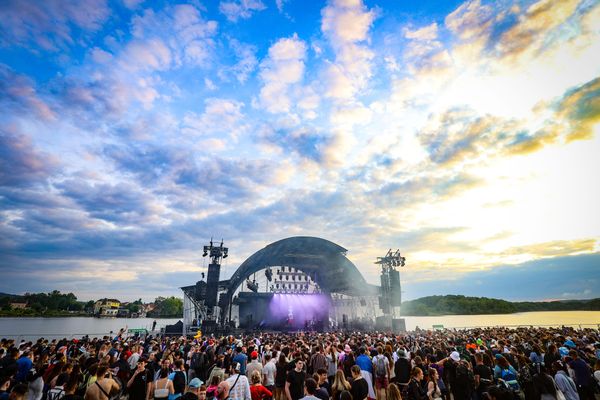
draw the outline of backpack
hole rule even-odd
[[[201,368],[203,363],[204,353],[200,353],[196,352],[192,356],[190,363],[190,367],[195,370],[199,369]]]
[[[382,378],[387,376],[387,371],[385,365],[385,360],[384,356],[377,356],[376,358],[375,373],[376,377],[378,377]]]
[[[519,369],[519,375],[517,380],[518,382],[521,386],[525,386],[533,382],[533,377],[531,372],[531,368],[527,365],[525,365]]]
[[[185,390],[185,388],[187,384],[187,378],[185,372],[181,371],[175,371],[172,379],[174,388],[174,394],[183,394]]]
[[[515,390],[519,390],[520,388],[519,384],[517,380],[517,376],[508,368],[504,369],[502,369],[501,374],[501,378],[511,389]]]
[[[473,373],[461,361],[456,367],[456,371],[455,380],[456,384],[462,387],[469,388],[473,388],[475,382]]]
[[[53,389],[51,390],[49,390],[47,394],[47,400],[58,400],[65,396],[65,394],[64,389],[55,390]]]

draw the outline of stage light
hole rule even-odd
[[[265,276],[266,276],[268,281],[271,282],[272,280],[273,274],[271,269],[269,268],[268,267],[265,271]]]
[[[257,291],[258,293],[258,284],[254,281],[251,282],[248,278],[246,281],[247,288],[256,293]]]

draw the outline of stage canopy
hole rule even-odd
[[[319,286],[324,293],[337,293],[355,296],[378,295],[379,287],[367,283],[357,268],[346,256],[346,249],[330,241],[316,237],[298,236],[280,240],[270,244],[255,253],[242,263],[238,269],[232,276],[227,284],[229,299],[233,295],[236,289],[244,282],[246,278],[259,271],[271,266],[286,266],[295,268],[311,276]]]

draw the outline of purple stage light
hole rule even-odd
[[[321,294],[283,294],[275,293],[272,298],[269,305],[270,317],[268,322],[274,326],[286,326],[290,328],[301,328],[312,322],[321,321],[328,322],[328,314],[331,304],[329,297]]]

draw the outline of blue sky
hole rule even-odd
[[[298,235],[320,236],[342,245],[370,283],[379,281],[374,259],[392,248],[400,248],[409,261],[401,273],[406,298],[450,293],[533,300],[600,297],[600,178],[600,5],[598,1],[443,1],[413,2],[340,0],[323,2],[250,0],[173,2],[123,1],[6,1],[0,6],[0,214],[0,292],[60,290],[74,292],[83,299],[111,296],[128,299],[178,294],[177,287],[194,282],[207,267],[200,250],[212,237],[225,239],[231,253],[224,268],[225,277],[254,252],[277,239]]]

